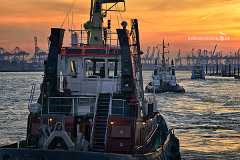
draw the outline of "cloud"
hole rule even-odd
[[[185,12],[188,10],[193,10],[198,9],[215,7],[229,5],[239,3],[238,1],[234,0],[210,0],[206,1],[200,0],[147,0],[149,1],[144,1],[138,2],[139,6],[138,4],[137,8],[143,8],[144,11],[155,11],[166,12],[171,12],[175,13],[180,11],[181,12]],[[136,0],[133,0],[131,4],[133,4],[137,2]]]
[[[154,38],[155,41],[159,40],[163,37],[169,38],[170,41],[177,41],[180,43],[188,35],[214,35],[222,32],[233,37],[240,37],[240,0],[158,0],[126,0],[127,6],[127,12],[121,14],[115,13],[111,16],[112,20],[129,18],[138,18],[141,31],[143,34],[143,43],[151,42]],[[0,46],[7,45],[6,41],[11,42],[11,45],[20,45],[27,46],[27,44],[31,44],[33,35],[39,35],[39,42],[43,44],[46,43],[46,37],[48,36],[50,27],[59,27],[71,5],[73,0],[5,0],[1,0],[0,13]],[[76,25],[80,28],[80,24],[84,23],[89,18],[89,0],[76,0],[76,4],[74,8],[74,12]],[[150,36],[146,35],[150,30],[153,34]],[[184,48],[186,43],[191,46],[191,42],[186,42],[183,46]],[[158,35],[153,33],[162,33],[160,37]]]
[[[54,14],[63,14],[67,12],[72,5],[72,1],[50,0],[16,0],[12,1],[6,0],[2,0],[0,8],[1,9],[0,14],[0,16],[30,16],[28,17],[37,16],[41,16],[45,15],[46,16],[50,16]],[[86,5],[82,5],[78,6],[78,8],[80,14],[80,11],[85,13],[88,9]]]

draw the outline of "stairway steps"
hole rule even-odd
[[[98,98],[97,107],[94,121],[95,123],[93,137],[93,144],[92,149],[93,151],[102,152],[105,150],[105,137],[107,128],[107,124],[109,111],[109,107],[111,98],[110,94],[100,94]]]
[[[98,108],[97,111],[107,111],[108,109],[108,107],[100,107],[102,108]]]
[[[102,126],[104,126],[102,125],[106,126],[107,121],[100,121],[102,122],[98,121],[100,122],[95,123],[95,126],[99,126],[97,125]]]
[[[106,125],[107,121],[103,121],[95,123],[95,127],[98,126],[105,126],[106,128]]]
[[[99,113],[108,113],[108,110],[105,108],[100,108],[102,109],[98,109],[97,112],[97,113],[101,112]]]
[[[107,120],[99,119],[98,118],[98,122],[95,122],[95,126],[98,124],[102,124],[103,125],[104,123],[104,126],[106,122],[107,124]]]
[[[104,146],[104,141],[94,141],[94,144],[100,147],[102,145],[103,148]]]
[[[96,137],[102,137],[103,138],[103,135],[105,135],[105,133],[104,134],[105,130],[101,130],[101,131],[95,132],[95,134],[94,134]],[[104,131],[104,132],[103,132]],[[105,137],[104,138],[105,138]]]
[[[109,110],[106,108],[100,108],[96,111],[101,112],[107,112]]]
[[[98,116],[98,117],[100,116],[100,117],[108,116],[108,114],[107,113],[97,113],[96,116]],[[101,119],[101,118],[100,118]],[[102,119],[103,120],[103,119]],[[101,121],[101,120],[100,121]]]
[[[104,137],[105,139],[105,134],[100,133],[96,133],[95,135],[94,133],[94,138],[100,138]]]
[[[103,133],[101,132],[105,131],[106,127],[102,128],[98,127],[98,129],[96,126],[96,130],[97,129],[95,133]]]
[[[109,113],[105,110],[97,110],[97,113]]]
[[[104,144],[105,142],[105,140],[101,138],[97,138],[96,140],[95,138],[94,144]]]
[[[95,123],[95,127],[98,126],[105,126],[106,128],[106,121],[102,121],[104,122],[99,122]]]
[[[99,138],[97,139],[102,138],[104,137],[105,139],[105,134],[97,133],[95,134],[94,135],[94,143],[96,141],[95,138]]]
[[[108,111],[108,108],[106,107],[100,107],[102,108],[99,108],[96,110],[101,112],[102,111]]]
[[[109,105],[110,104],[106,105],[100,105],[99,104],[98,109],[108,109]]]
[[[96,120],[99,121],[105,121],[106,122],[108,120],[103,118],[106,116],[96,116]]]
[[[97,103],[99,104],[97,105],[102,106],[106,106],[110,103],[107,101],[102,101]]]
[[[98,107],[97,111],[100,110],[104,110],[108,109],[109,105],[107,106],[99,106],[99,109]]]
[[[109,113],[105,111],[100,110],[102,111],[97,111],[97,113]]]
[[[100,114],[107,114],[108,116],[108,112],[99,112],[95,115]]]

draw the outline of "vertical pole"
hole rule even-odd
[[[74,117],[75,110],[75,106],[74,102],[76,102],[74,100],[76,99],[72,98],[72,114]]]
[[[162,58],[162,64],[164,68],[165,64],[165,41],[163,39],[163,51],[162,55],[163,53]]]
[[[48,99],[48,115],[49,113],[49,104],[50,96]]]
[[[229,64],[229,71],[228,76],[231,76],[231,72],[232,68],[231,70],[231,64]]]
[[[238,76],[239,78],[240,69],[238,64]]]
[[[208,72],[208,64],[206,64],[205,68],[206,72],[205,70],[207,76]]]
[[[215,76],[215,64],[213,64],[213,76]]]

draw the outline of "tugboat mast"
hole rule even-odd
[[[125,1],[123,0],[91,0],[91,1],[90,20],[85,23],[84,26],[87,31],[88,29],[88,36],[89,44],[98,45],[102,45],[104,44],[103,37],[104,34],[103,33],[104,30],[111,29],[108,27],[109,28],[104,28],[103,25],[103,21],[104,17],[106,17],[108,11],[116,11],[118,12],[125,11]],[[124,3],[124,9],[122,10],[113,10],[112,8],[121,2]],[[106,4],[113,4],[105,10],[103,9],[103,5]]]
[[[170,52],[168,51],[166,52],[165,49],[166,48],[168,47],[166,46],[165,45],[165,41],[163,38],[162,48],[163,46],[162,50],[163,48],[162,57],[162,66],[165,67],[166,66],[165,53],[168,53]],[[168,45],[169,47],[169,42]]]

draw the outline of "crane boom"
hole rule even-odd
[[[218,44],[216,44],[213,51],[212,55],[214,55],[216,51],[217,45]]]

